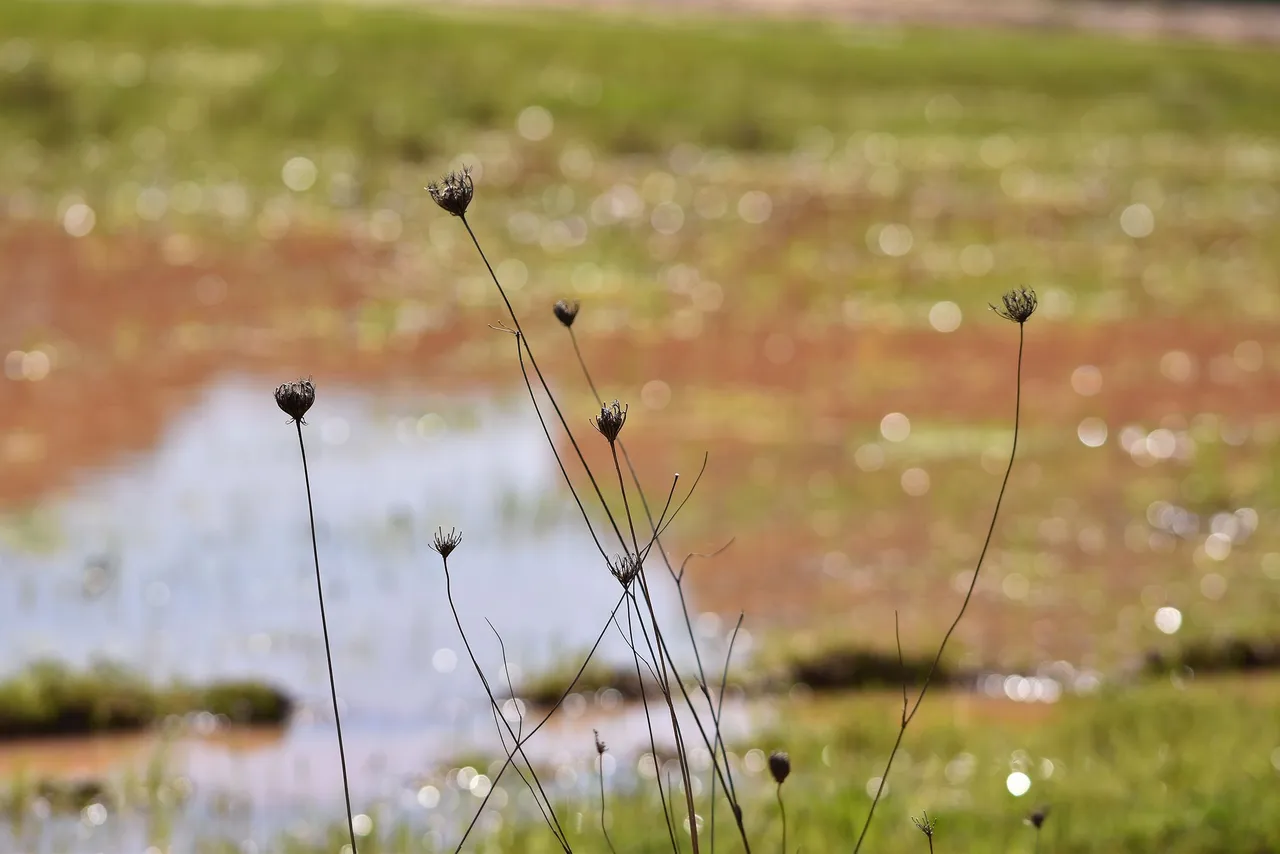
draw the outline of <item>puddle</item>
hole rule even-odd
[[[229,792],[253,819],[253,835],[330,805],[341,795],[296,433],[273,403],[270,382],[229,378],[173,423],[153,451],[84,477],[69,493],[44,500],[39,512],[4,519],[0,579],[0,670],[10,672],[43,655],[81,665],[102,656],[134,667],[151,679],[205,680],[244,676],[274,681],[299,699],[302,710],[286,732],[191,741],[173,746],[168,765],[202,793]],[[466,539],[450,560],[459,611],[490,680],[498,680],[503,661],[485,617],[501,630],[516,677],[583,650],[593,642],[620,593],[560,485],[560,476],[528,403],[436,397],[423,390],[382,397],[325,387],[305,429],[338,685],[357,804],[401,800],[420,778],[468,751],[498,752],[493,721],[448,609],[440,560],[426,545],[437,526],[461,528]],[[593,699],[537,736],[529,750],[553,760],[592,755],[593,725],[623,755],[647,736],[631,710],[605,710]],[[78,755],[82,773],[104,774],[145,767],[158,748],[153,738],[93,739],[94,750],[21,744],[0,749],[0,768],[66,773],[57,758]],[[658,583],[654,603],[668,625],[680,625],[674,590]],[[600,649],[605,660],[630,661],[630,653],[615,631]],[[712,657],[722,655],[722,638],[707,647]]]

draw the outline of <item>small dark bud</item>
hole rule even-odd
[[[1002,307],[990,305],[991,310],[1003,318],[1023,325],[1038,307],[1038,300],[1033,290],[1024,287],[1006,292],[1002,298]]]
[[[464,167],[460,170],[451,171],[438,181],[430,183],[426,188],[437,205],[450,214],[461,217],[465,215],[474,194],[474,184],[470,174],[470,167]]]
[[[592,422],[594,427],[613,445],[625,423],[628,409],[619,405],[619,401],[615,400],[610,406],[601,408],[600,416]]]
[[[580,305],[578,301],[570,301],[562,299],[556,302],[553,308],[553,311],[557,319],[567,328],[572,326],[580,309]]]
[[[789,756],[786,752],[776,751],[769,756],[768,763],[771,774],[776,782],[781,785],[789,775],[791,770],[791,765]]]
[[[629,553],[606,560],[611,573],[619,582],[623,586],[624,590],[628,589],[639,573],[642,565],[640,558],[635,555]]]
[[[593,732],[597,754],[601,756],[606,752],[607,746],[601,739],[597,730],[593,730]]]
[[[277,404],[281,410],[291,417],[294,422],[305,424],[304,417],[315,402],[315,386],[309,378],[279,385],[274,393]]]
[[[928,817],[927,812],[923,812],[921,817],[912,817],[913,824],[927,837],[931,839],[937,825],[936,819],[932,819]]]
[[[459,546],[462,541],[462,532],[453,529],[446,535],[441,527],[435,534],[430,547],[439,553],[444,560]]]
[[[1041,828],[1045,821],[1049,812],[1049,806],[1043,806],[1038,808],[1027,816],[1026,822],[1034,827],[1038,830]]]

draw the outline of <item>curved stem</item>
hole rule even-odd
[[[302,424],[299,418],[295,422],[300,446],[306,489],[316,581],[332,704],[334,713],[342,776],[348,827],[352,854],[357,854],[349,782],[334,673],[331,646],[328,630],[319,562],[315,520],[304,441],[301,429]]]
[[[992,540],[1000,509],[1008,484],[1016,455],[1020,421],[1021,377],[1025,336],[1023,324],[1019,323],[1019,341],[1017,361],[1014,428],[1012,446],[1008,463],[983,545],[975,565],[971,580],[960,610],[944,636],[909,714],[905,715],[894,744],[889,756],[866,820],[853,850],[855,854],[860,850],[881,797],[895,758],[903,740],[907,727],[918,711],[938,667],[947,645],[955,630],[966,611],[976,587],[976,582]]]

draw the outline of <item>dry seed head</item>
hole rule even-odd
[[[1005,319],[1021,324],[1025,323],[1038,307],[1038,300],[1034,290],[1023,287],[1006,292],[1002,297],[1002,308],[992,305],[988,306],[1000,316]]]
[[[453,529],[447,534],[444,533],[442,528],[439,528],[433,537],[430,547],[439,553],[444,560],[459,546],[462,540],[462,532]]]
[[[1045,821],[1049,812],[1049,806],[1041,806],[1035,810],[1027,817],[1026,822],[1032,825],[1038,830],[1041,828]]]
[[[580,309],[580,305],[578,301],[570,301],[562,299],[556,302],[553,307],[553,311],[557,319],[567,328],[572,326]]]
[[[923,812],[922,817],[912,817],[913,824],[925,835],[931,839],[937,825],[936,819],[932,819],[928,817],[927,812]]]
[[[637,555],[626,553],[607,560],[607,564],[611,573],[619,582],[623,586],[624,590],[628,589],[641,570],[642,561]]]
[[[789,756],[786,752],[778,751],[774,751],[769,757],[768,761],[769,769],[775,781],[781,785],[789,775],[791,770],[791,765]]]
[[[465,165],[462,169],[448,172],[440,181],[431,182],[426,188],[437,205],[449,213],[460,217],[464,216],[474,195],[474,184],[470,174],[471,168]]]
[[[597,754],[601,756],[606,752],[607,746],[601,739],[597,730],[593,730],[593,732]]]
[[[305,424],[304,416],[314,403],[315,399],[315,387],[310,379],[300,380],[279,385],[274,392],[275,399],[280,409],[288,415],[295,422]]]
[[[616,441],[619,434],[624,425],[627,416],[628,408],[620,405],[616,398],[610,406],[602,407],[599,417],[592,422],[593,426],[612,444]]]

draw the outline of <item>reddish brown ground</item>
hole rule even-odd
[[[671,384],[672,402],[658,413],[636,404],[624,438],[654,494],[675,470],[691,476],[707,450],[712,464],[677,540],[682,548],[710,549],[735,536],[733,549],[690,570],[698,605],[730,614],[746,609],[755,627],[833,623],[859,639],[891,639],[894,608],[903,610],[904,644],[921,647],[934,640],[959,601],[950,579],[971,564],[999,482],[973,455],[925,463],[934,481],[929,497],[910,499],[896,486],[901,464],[864,474],[850,460],[850,435],[870,442],[884,413],[906,411],[915,425],[946,422],[1007,427],[1012,411],[1017,327],[969,320],[956,332],[831,328],[804,336],[795,318],[778,313],[761,329],[726,310],[695,341],[581,338],[597,379],[612,394],[637,396],[639,385],[657,377]],[[77,475],[152,447],[171,419],[192,404],[213,377],[234,372],[261,376],[264,387],[299,374],[383,389],[417,381],[444,390],[484,385],[518,391],[519,376],[503,338],[485,327],[500,316],[492,312],[458,313],[446,328],[362,345],[355,320],[382,293],[378,275],[392,262],[386,249],[302,236],[234,251],[207,248],[195,264],[170,264],[157,242],[140,236],[72,239],[45,227],[0,221],[0,354],[52,344],[57,354],[52,371],[41,381],[0,380],[0,505],[24,507],[70,484]],[[1209,324],[1190,318],[1148,318],[1093,326],[1036,319],[1028,327],[1023,389],[1024,423],[1041,439],[1015,474],[996,548],[1013,544],[1059,557],[1065,570],[1034,580],[1036,589],[1057,593],[1012,606],[999,591],[1000,570],[980,590],[958,638],[986,657],[1106,655],[1133,631],[1111,638],[1119,610],[1136,604],[1145,585],[1187,572],[1188,551],[1169,556],[1135,555],[1123,548],[1123,527],[1135,517],[1126,495],[1129,478],[1154,475],[1133,465],[1114,445],[1119,427],[1132,421],[1153,429],[1165,416],[1211,412],[1243,422],[1274,411],[1280,392],[1273,329],[1247,321]],[[527,325],[545,369],[566,389],[580,388],[572,352],[548,312],[529,312]],[[1066,495],[1076,503],[1070,524],[1101,524],[1108,545],[1098,554],[1085,554],[1073,542],[1049,546],[1036,540],[1035,525],[1059,512],[1055,500]],[[1207,368],[1250,338],[1269,350],[1261,371]],[[1085,449],[1073,438],[1079,420],[1102,415],[1112,430],[1106,449]],[[1200,366],[1196,379],[1179,384],[1160,375],[1160,357],[1182,349]],[[1101,394],[1083,398],[1070,389],[1071,372],[1081,364],[1098,365],[1105,376]],[[815,472],[828,472],[849,496],[823,505],[806,487]],[[766,338],[780,331],[793,336],[795,356],[782,366],[765,359]],[[848,554],[854,572],[834,577],[818,567],[830,550]],[[756,415],[786,419],[788,434],[762,438],[752,425]],[[748,410],[720,413],[710,404],[730,392],[750,393]],[[215,273],[228,283],[223,299],[202,301],[197,283]],[[611,467],[602,442],[584,429],[585,445],[598,472]],[[835,529],[815,534],[810,517],[824,506],[838,515]]]

